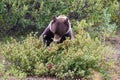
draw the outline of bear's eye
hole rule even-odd
[[[68,26],[65,26],[64,31],[67,32],[68,28]]]

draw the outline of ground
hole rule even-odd
[[[106,41],[109,42],[117,50],[117,54],[116,54],[112,56],[113,60],[115,60],[116,64],[114,68],[116,68],[114,69],[115,70],[115,72],[117,75],[114,75],[112,80],[120,80],[120,38],[118,37],[117,38],[116,37],[114,38],[114,37],[109,38]],[[116,60],[115,60],[116,59]]]

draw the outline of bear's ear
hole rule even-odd
[[[53,22],[51,23],[53,23],[57,20],[56,17],[53,17]]]
[[[67,17],[64,21],[65,24],[68,24],[68,19]]]

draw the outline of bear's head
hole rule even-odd
[[[68,18],[66,16],[62,15],[61,15],[57,17],[54,17],[52,21],[50,26],[50,30],[54,35],[53,41],[56,42],[60,42],[61,38],[67,33],[68,33],[71,28],[71,25]]]

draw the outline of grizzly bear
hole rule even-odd
[[[68,17],[65,16],[65,15],[61,15],[57,17],[53,17],[53,18],[47,27],[43,32],[40,37],[41,39],[42,37],[43,41],[46,45],[47,46],[49,46],[52,41],[56,42],[57,43],[62,43],[65,39],[66,41],[66,37],[70,37],[70,39],[71,39],[75,38],[73,36],[73,34],[70,21],[69,21]]]

